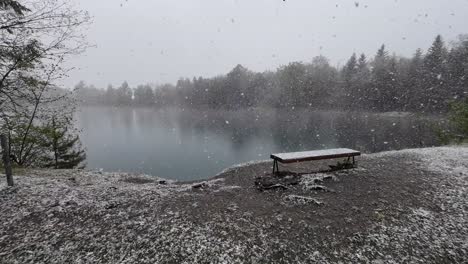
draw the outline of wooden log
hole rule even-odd
[[[13,180],[11,163],[10,158],[8,143],[7,138],[4,134],[0,135],[1,146],[3,155],[3,163],[5,168],[5,172],[8,186],[13,186],[14,184]]]

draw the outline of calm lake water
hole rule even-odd
[[[228,111],[189,111],[180,109],[126,108],[100,107],[86,107],[78,113],[78,125],[82,130],[81,138],[87,150],[87,160],[88,168],[109,171],[119,171],[143,173],[178,180],[194,180],[213,176],[229,166],[247,161],[268,159],[271,153],[309,150],[340,147],[346,147],[368,152],[378,152],[388,150],[436,145],[437,141],[433,131],[431,119],[418,117],[414,115],[329,112],[315,112],[307,110],[289,110],[255,109],[232,112]]]

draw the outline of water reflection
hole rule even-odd
[[[233,112],[226,111],[170,109],[91,107],[82,109],[78,115],[78,124],[83,130],[82,138],[88,152],[88,168],[102,168],[108,171],[118,171],[141,172],[168,178],[183,180],[199,179],[211,176],[231,165],[252,160],[268,159],[270,153],[341,147],[347,147],[357,149],[363,152],[375,152],[406,148],[437,145],[432,126],[437,119],[412,115],[392,114],[348,113],[328,111],[316,112],[305,110],[296,110],[252,109]]]

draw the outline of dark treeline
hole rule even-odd
[[[274,72],[256,73],[238,65],[226,75],[209,78],[180,79],[176,85],[169,84],[159,85],[141,85],[133,89],[125,81],[120,87],[114,88],[110,86],[105,89],[98,89],[81,82],[77,85],[78,99],[87,105],[138,106],[154,106],[158,107],[173,106],[193,108],[234,109],[262,106],[281,108],[288,107],[309,107],[313,109],[334,109],[376,111],[406,111],[438,113],[448,110],[450,102],[462,100],[468,96],[468,36],[461,37],[448,48],[441,36],[437,36],[431,47],[425,53],[420,49],[416,50],[412,59],[389,54],[383,44],[374,57],[368,58],[364,55],[353,54],[344,66],[339,68],[330,65],[328,59],[322,56],[315,57],[310,63],[294,62],[281,67]]]

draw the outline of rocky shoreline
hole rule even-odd
[[[396,151],[365,155],[359,159],[359,168],[318,174],[327,164],[315,162],[282,167],[283,174],[277,179],[271,178],[271,162],[256,162],[227,169],[212,179],[200,182],[180,183],[149,176],[88,171],[60,171],[28,170],[15,177],[16,186],[8,189],[3,180],[0,184],[0,263],[315,263],[464,263],[468,254],[468,147],[442,147]],[[285,188],[258,190],[255,181],[268,182],[272,179],[280,181]]]

